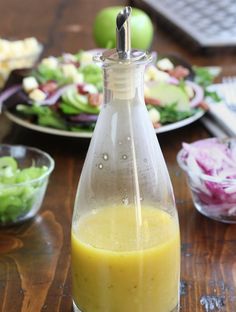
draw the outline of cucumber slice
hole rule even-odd
[[[11,196],[13,195],[5,197],[7,196],[0,197],[0,212],[6,211],[10,216],[11,213],[15,214],[14,215],[19,213],[19,211],[21,211],[22,202],[20,198],[15,196]]]
[[[23,191],[21,186],[8,186],[6,183],[6,186],[5,184],[3,188],[1,185],[0,192],[0,203],[1,201],[1,197],[4,196],[2,197],[11,196],[21,196],[22,192]]]
[[[167,83],[163,82],[150,86],[149,85],[148,96],[152,98],[156,98],[160,101],[162,106],[165,106],[170,105],[176,103],[176,109],[180,111],[189,111],[191,110],[189,102],[189,99],[186,93],[176,85],[171,85]]]
[[[28,186],[26,187],[22,190],[22,195],[21,197],[23,202],[27,202],[27,201],[32,199],[37,194],[38,190],[37,186],[36,188],[32,186]]]
[[[36,179],[41,176],[42,176],[45,171],[46,173],[47,168],[43,167],[29,167],[31,168],[26,168],[20,171],[16,178],[16,183],[19,183],[29,181]]]
[[[14,174],[11,176],[6,176],[6,175],[1,177],[0,180],[1,184],[6,185],[15,184],[16,182],[16,175]]]
[[[7,156],[3,156],[5,157],[0,157],[0,172],[5,169],[9,167],[11,168],[14,173],[16,171],[18,166],[16,161],[13,157]]]

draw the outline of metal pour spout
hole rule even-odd
[[[130,58],[131,46],[131,42],[130,21],[132,9],[128,6],[118,13],[116,20],[116,49],[118,53],[120,59],[125,59]]]

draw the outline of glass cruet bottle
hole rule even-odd
[[[99,58],[103,62],[104,78],[104,104],[98,119],[89,148],[81,175],[76,197],[72,222],[72,286],[74,310],[84,312],[176,312],[179,308],[180,243],[178,218],[172,188],[164,159],[159,146],[158,141],[145,106],[143,94],[143,79],[145,66],[150,60],[150,55],[144,52],[130,49],[130,31],[129,27],[131,11],[131,7],[126,7],[117,15],[117,48],[103,53]]]

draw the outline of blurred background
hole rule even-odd
[[[22,38],[34,36],[45,45],[44,55],[48,55],[59,54],[64,51],[75,52],[79,49],[89,49],[97,47],[92,35],[92,26],[96,15],[98,11],[108,6],[125,5],[130,4],[145,9],[152,19],[155,29],[155,33],[152,48],[161,53],[168,52],[173,52],[181,54],[184,58],[193,60],[195,64],[208,65],[214,65],[218,63],[222,65],[229,65],[230,59],[226,57],[236,52],[234,48],[226,48],[219,51],[215,49],[207,51],[203,49],[198,49],[192,41],[186,41],[186,37],[175,28],[170,27],[170,23],[163,23],[163,19],[156,13],[153,7],[147,6],[147,1],[127,1],[107,0],[97,1],[75,0],[44,0],[40,2],[28,0],[17,1],[11,0],[6,1],[0,0],[0,7],[1,16],[0,25],[0,37],[9,38]],[[195,23],[201,23],[202,21],[198,19]]]

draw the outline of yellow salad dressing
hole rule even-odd
[[[180,262],[180,246],[178,222],[167,213],[161,210],[149,207],[142,207],[141,216],[136,216],[134,207],[113,207],[111,208],[102,208],[81,217],[78,223],[73,226],[72,233],[72,265],[73,297],[76,305],[83,312],[169,312],[174,311],[178,304],[178,297]]]

